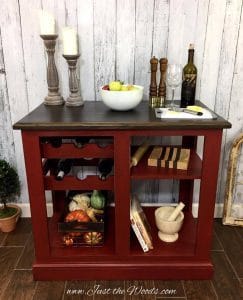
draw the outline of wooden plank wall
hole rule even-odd
[[[79,63],[79,70],[81,89],[84,100],[100,100],[99,87],[113,79],[122,79],[127,82],[145,85],[144,99],[148,99],[148,88],[150,79],[149,61],[152,56],[167,57],[170,62],[177,62],[185,65],[187,58],[187,48],[190,42],[195,44],[195,63],[198,69],[197,97],[227,119],[233,124],[233,128],[224,132],[219,182],[218,203],[223,201],[227,163],[230,146],[234,138],[243,131],[243,31],[242,0],[140,0],[52,0],[10,0],[1,2],[0,21],[0,157],[7,159],[16,166],[21,177],[22,187],[22,196],[20,202],[28,202],[22,147],[20,133],[12,130],[12,124],[18,120],[42,102],[47,92],[46,79],[46,56],[42,41],[39,36],[39,26],[37,10],[42,8],[54,14],[60,36],[56,48],[56,60],[60,81],[60,89],[65,98],[68,94],[68,75],[66,63],[62,56],[61,28],[66,25],[74,26],[78,29],[81,55]],[[145,191],[149,193],[148,201],[158,201],[158,190],[163,188],[158,182],[145,186]],[[176,98],[180,98],[180,88],[176,93]]]

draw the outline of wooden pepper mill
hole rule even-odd
[[[157,107],[157,103],[158,99],[157,94],[157,83],[156,78],[158,63],[158,59],[154,56],[153,56],[150,61],[151,69],[151,78],[150,82],[149,101],[149,105],[154,108],[155,107]]]
[[[166,96],[166,73],[168,60],[165,58],[161,58],[160,61],[160,82],[158,91],[158,95],[159,97],[163,97],[165,100]]]
[[[150,87],[150,91],[149,95],[153,97],[153,96],[157,97],[157,86],[156,77],[158,62],[158,60],[154,55],[153,58],[152,57],[150,61],[151,67],[151,78]]]

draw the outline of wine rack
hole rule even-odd
[[[212,277],[213,267],[210,256],[213,218],[222,133],[224,128],[230,128],[231,124],[219,116],[212,120],[166,120],[156,119],[153,109],[149,108],[147,102],[142,103],[134,110],[127,112],[114,112],[108,109],[100,102],[89,101],[82,107],[77,107],[70,109],[66,107],[48,107],[41,105],[14,125],[14,129],[21,129],[22,134],[31,209],[35,250],[35,260],[33,264],[33,275],[36,280],[55,280],[132,279],[207,279]],[[143,252],[130,228],[130,194],[132,181],[149,180],[166,180],[173,179],[179,180],[179,200],[185,203],[185,219],[178,242],[167,244],[158,239],[154,216],[155,206],[145,207],[144,210],[152,229],[154,249],[148,252]],[[66,190],[94,190],[92,189],[107,190],[114,194],[114,206],[108,207],[105,228],[105,238],[102,247],[64,247],[60,245],[60,232],[58,232],[58,223],[65,207]],[[134,137],[170,137],[175,136],[182,137],[182,146],[191,149],[191,157],[188,170],[162,169],[147,166],[147,153],[138,164],[130,169],[131,145]],[[70,175],[65,176],[62,181],[56,181],[53,172],[42,171],[47,160],[54,160],[63,158],[72,158],[79,161],[85,158],[114,158],[114,175],[108,177],[106,181],[102,181],[96,176],[88,176],[84,179],[80,180]],[[103,147],[94,143],[90,143],[80,148],[69,142],[62,143],[60,147],[55,148],[47,142],[42,143],[43,139],[62,137],[68,141],[75,136],[98,139],[109,138],[113,142]],[[199,208],[197,218],[192,213],[194,180],[200,180]],[[45,190],[50,190],[52,195],[53,211],[51,218],[47,216]],[[202,159],[196,152],[197,139],[200,135],[204,138],[203,153]],[[197,105],[204,106],[199,101]],[[92,163],[87,160],[87,164]]]

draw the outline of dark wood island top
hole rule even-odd
[[[80,129],[109,130],[116,129],[120,130],[133,129],[170,129],[202,129],[230,128],[231,124],[221,117],[217,115],[217,119],[160,119],[156,118],[154,110],[150,108],[147,101],[143,101],[133,110],[125,112],[112,111],[104,105],[102,101],[86,101],[83,107],[52,106],[47,106],[42,104],[18,122],[14,124],[13,129],[30,130],[76,130]],[[197,101],[196,105],[202,106],[208,109],[203,103]]]

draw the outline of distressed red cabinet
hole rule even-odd
[[[36,280],[111,279],[203,279],[210,278],[213,273],[213,267],[210,256],[210,252],[212,237],[212,229],[222,132],[224,128],[230,128],[231,124],[219,116],[215,119],[207,120],[178,120],[174,119],[166,120],[156,119],[153,110],[149,108],[147,102],[143,102],[134,110],[127,112],[116,112],[106,109],[102,102],[89,101],[82,107],[49,106],[41,105],[14,125],[14,129],[21,129],[22,133],[32,219],[35,250],[35,260],[33,264],[33,273]],[[155,207],[145,207],[145,212],[151,225],[154,244],[154,249],[144,254],[130,229],[130,202],[131,182],[148,179],[161,180],[175,179],[179,181],[179,200],[186,204],[185,213],[185,220],[178,241],[171,244],[162,243],[158,238],[154,218]],[[89,189],[109,190],[113,192],[115,205],[108,208],[107,225],[105,231],[105,238],[103,247],[64,247],[59,243],[58,218],[63,210],[67,190],[86,190]],[[145,156],[136,167],[130,169],[131,143],[133,137],[181,137],[182,145],[191,148],[191,157],[188,171],[160,169],[148,167]],[[66,176],[63,181],[57,183],[52,174],[46,175],[43,171],[43,161],[47,159],[68,157],[78,159],[84,157],[114,157],[114,175],[105,181],[101,181],[95,176],[90,176],[81,181],[72,176]],[[59,148],[54,148],[47,144],[40,143],[43,137],[61,137],[69,138],[76,136],[86,136],[98,138],[109,138],[112,143],[102,148],[94,144],[90,144],[83,148],[77,149],[71,144],[64,144]],[[200,180],[200,189],[198,215],[196,219],[192,213],[193,188],[195,179]],[[46,190],[51,190],[53,206],[51,217],[47,216]],[[196,153],[197,137],[201,135],[204,139],[202,158]]]

